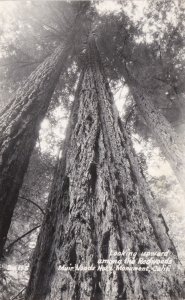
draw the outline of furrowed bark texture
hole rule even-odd
[[[45,115],[47,110],[55,87],[67,56],[67,51],[60,45],[53,54],[48,58],[31,74],[26,82],[17,92],[14,98],[0,116],[0,258],[3,254],[3,248],[6,241],[7,235],[15,205],[17,201],[19,190],[22,184],[24,175],[27,169],[30,156],[38,136],[39,127],[40,123]]]
[[[69,148],[70,139],[76,123],[78,110],[79,100],[79,89],[77,89],[76,94],[75,100],[73,106],[67,129],[65,141],[63,145],[62,157],[57,163],[55,171],[52,185],[51,190],[49,197],[45,215],[34,252],[32,260],[30,276],[26,292],[25,299],[37,299],[41,300],[45,298],[47,294],[50,290],[49,283],[54,272],[56,260],[56,250],[55,231],[57,236],[59,232],[56,232],[57,221],[59,225],[60,223],[61,214],[58,206],[62,206],[62,218],[68,218],[69,210],[68,192],[69,184],[68,180],[66,176],[66,169],[67,155]],[[84,77],[82,73],[79,82],[79,87],[81,87],[82,78]],[[65,200],[61,202],[61,198]],[[59,214],[59,220],[57,219]]]
[[[109,252],[128,250],[139,253],[145,251],[170,251],[174,257],[176,253],[172,242],[169,238],[164,220],[155,206],[155,202],[142,174],[136,159],[130,142],[122,126],[113,102],[112,95],[106,80],[94,40],[89,40],[87,65],[83,73],[71,118],[70,132],[67,139],[65,152],[56,170],[48,209],[37,244],[32,265],[31,274],[26,296],[28,300],[61,299],[100,300],[127,299],[131,300],[144,299],[179,299],[183,297],[179,276],[178,263],[174,260],[171,273],[140,272],[102,271],[64,271],[58,269],[59,265],[72,266],[79,264],[85,266],[98,264],[98,259],[115,259]]]

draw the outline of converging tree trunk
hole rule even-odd
[[[86,63],[80,79],[67,133],[66,143],[62,157],[58,162],[50,195],[47,211],[37,243],[32,262],[30,279],[26,293],[26,300],[65,299],[85,300],[142,299],[180,299],[183,294],[182,287],[180,282],[178,262],[174,246],[168,235],[166,226],[163,218],[156,207],[154,200],[142,174],[136,159],[130,142],[126,133],[122,127],[119,117],[114,105],[112,95],[104,73],[94,38],[90,36],[86,56]],[[112,269],[109,263],[112,260],[122,260],[118,253],[124,251],[137,253],[138,258],[142,252],[163,251],[169,251],[173,261],[170,272],[156,272],[152,270],[123,270],[115,263]],[[142,263],[140,267],[147,266]],[[104,259],[104,263],[99,261]]]
[[[3,254],[3,248],[6,241],[8,230],[10,225],[13,212],[17,201],[19,190],[22,184],[24,175],[27,169],[30,156],[38,136],[40,122],[46,114],[53,92],[63,67],[65,64],[68,52],[63,46],[59,46],[54,53],[43,62],[29,77],[25,84],[17,91],[14,99],[6,108],[0,116],[0,258]]]

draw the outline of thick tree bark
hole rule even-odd
[[[30,156],[38,136],[39,128],[40,123],[45,115],[49,105],[55,87],[67,57],[68,51],[61,44],[52,55],[48,58],[30,75],[28,79],[22,87],[20,87],[11,103],[7,106],[0,116],[0,258],[3,254],[3,248],[6,241],[8,231],[11,221],[12,216],[18,197],[19,190],[22,184],[24,175],[27,169]]]
[[[90,38],[87,54],[88,60],[79,84],[79,89],[76,97],[68,131],[65,148],[63,155],[57,166],[49,201],[48,208],[38,240],[33,259],[30,278],[25,298],[30,300],[59,299],[104,300],[123,299],[180,299],[182,295],[182,288],[180,283],[177,259],[174,259],[171,273],[139,272],[135,271],[131,272],[118,270],[110,271],[74,271],[70,270],[66,271],[59,270],[60,265],[70,266],[79,265],[87,266],[93,265],[97,266],[99,259],[115,259],[110,252],[127,250],[140,253],[144,251],[169,251],[174,258],[176,253],[172,242],[169,238],[164,220],[155,206],[155,202],[142,174],[133,151],[132,146],[122,126],[113,102],[112,95],[105,77],[103,69],[94,40]]]

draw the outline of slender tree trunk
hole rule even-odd
[[[25,298],[30,300],[59,299],[104,300],[123,299],[180,299],[182,295],[182,288],[180,283],[178,266],[175,249],[168,235],[164,220],[158,211],[137,162],[130,142],[122,126],[113,102],[112,95],[105,77],[94,39],[90,38],[88,48],[86,66],[80,81],[77,96],[75,100],[62,159],[58,162],[50,195],[47,213],[38,240],[33,259],[30,278]],[[77,271],[71,270],[65,271],[60,270],[59,266],[73,267],[77,265],[86,266],[98,266],[98,259],[121,259],[110,254],[116,251],[119,252],[125,250],[140,253],[146,251],[169,251],[174,259],[171,272],[167,274],[158,272],[138,271],[131,272],[118,270],[102,271],[96,270]]]
[[[66,49],[63,48],[63,46],[59,46],[53,54],[48,58],[31,74],[26,82],[17,92],[13,100],[5,109],[0,116],[0,258],[3,254],[3,248],[6,241],[7,235],[11,221],[12,216],[18,197],[19,190],[22,184],[24,175],[27,169],[28,163],[39,132],[39,125],[46,113],[54,90],[68,54]]]
[[[181,185],[182,189],[185,190],[185,142],[184,138],[178,136],[174,129],[165,117],[154,105],[150,99],[150,94],[142,88],[135,78],[133,78],[127,68],[125,72],[125,78],[138,108],[142,115],[147,125],[154,137],[157,141],[165,157],[168,161],[177,179]]]
[[[134,99],[146,123],[154,137],[157,141],[165,157],[168,161],[177,179],[181,185],[182,189],[185,189],[185,143],[184,139],[177,134],[171,125],[167,120],[153,104],[150,100],[150,97],[137,89],[138,88],[131,88],[131,92],[133,93]]]

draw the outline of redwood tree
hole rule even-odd
[[[0,116],[0,257],[3,253],[3,248],[6,241],[7,233],[11,222],[11,218],[17,201],[19,190],[22,185],[24,175],[27,169],[30,156],[38,136],[40,122],[41,122],[46,113],[55,87],[66,59],[68,51],[63,46],[59,46],[54,53],[43,62],[29,77],[25,84],[19,88],[13,100],[5,109]]]
[[[183,60],[182,55],[178,55],[182,49],[182,44],[177,44],[180,39],[179,35],[175,36],[173,28],[169,31],[169,35],[173,37],[172,40],[167,36],[166,47],[161,59],[158,55],[159,50],[156,50],[156,44],[147,45],[144,42],[136,43],[134,38],[141,37],[138,32],[138,28],[128,19],[123,12],[116,16],[105,16],[100,26],[99,43],[102,51],[105,57],[105,62],[109,68],[109,76],[114,81],[124,80],[128,86],[133,99],[137,106],[138,110],[145,122],[153,137],[157,142],[164,156],[168,161],[174,173],[182,188],[185,189],[185,144],[183,136],[179,136],[173,126],[166,117],[165,113],[167,110],[160,111],[160,106],[164,107],[173,102],[166,94],[172,93],[169,89],[169,84],[174,89],[176,85],[174,81],[174,76],[179,84],[184,81],[183,71],[179,72],[179,65],[183,64]],[[173,115],[178,107],[180,107],[183,115],[183,102],[177,99],[177,93],[173,105]],[[162,6],[164,1],[160,1]],[[157,46],[160,50],[160,45]]]
[[[166,225],[162,216],[156,207],[155,202],[139,167],[129,139],[121,124],[103,68],[94,38],[90,36],[84,60],[84,69],[81,76],[67,132],[66,142],[62,156],[57,165],[46,214],[34,253],[31,269],[31,274],[25,298],[30,300],[57,299],[180,299],[183,294],[179,276],[178,263],[174,246],[168,234]],[[76,265],[97,265],[99,259],[115,259],[110,252],[128,250],[135,252],[154,251],[169,251],[174,259],[171,273],[140,272],[102,271],[75,271],[71,270],[62,271],[58,268],[61,264],[70,267]]]
[[[66,4],[68,8],[66,15],[67,21],[64,17],[66,24],[66,32],[61,43],[50,57],[46,58],[46,60],[33,71],[27,80],[18,90],[15,96],[0,115],[0,259],[3,255],[3,250],[6,240],[8,231],[15,206],[17,202],[18,196],[29,161],[32,151],[37,139],[39,130],[39,125],[46,113],[51,100],[52,95],[61,73],[67,66],[67,62],[74,54],[74,49],[77,45],[80,52],[81,43],[77,43],[78,37],[83,30],[84,22],[84,14],[90,5],[90,1],[83,1],[82,3],[77,1],[76,3]]]

